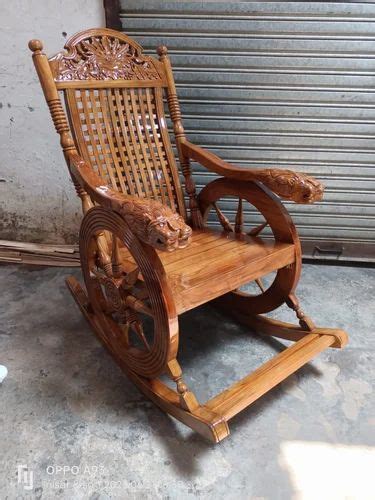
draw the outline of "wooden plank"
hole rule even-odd
[[[33,243],[4,240],[0,240],[0,262],[11,263],[57,266],[75,267],[80,265],[80,258],[77,246],[61,245],[52,245]]]
[[[67,261],[60,261],[52,260],[48,258],[35,258],[31,259],[25,258],[26,259],[22,259],[22,264],[36,265],[40,266],[61,267],[80,267],[80,263],[81,262],[65,260]]]
[[[326,335],[309,334],[264,364],[248,376],[237,382],[227,389],[207,402],[205,406],[213,411],[222,415],[227,421],[245,408],[302,366],[320,352],[324,350],[334,342],[336,338]]]
[[[36,251],[40,253],[44,251],[49,252],[54,252],[71,253],[78,252],[78,245],[65,245],[49,244],[35,243],[15,241],[5,240],[0,240],[0,247],[18,249],[26,250],[31,251]]]

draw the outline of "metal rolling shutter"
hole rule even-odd
[[[206,147],[232,163],[260,168],[275,166],[300,170],[315,176],[326,184],[326,194],[323,202],[310,206],[285,203],[299,230],[306,256],[336,258],[341,253],[340,260],[375,260],[375,98],[375,3],[277,2],[176,2],[133,0],[122,0],[120,19],[124,31],[137,40],[152,54],[160,43],[168,46],[181,101],[185,128],[190,140]],[[198,188],[210,181],[213,176],[194,164]],[[222,206],[232,218],[236,206],[230,201]],[[253,221],[251,213],[246,213],[247,221]]]

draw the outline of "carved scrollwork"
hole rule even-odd
[[[112,190],[106,185],[101,185],[101,179],[92,171],[90,166],[76,154],[71,154],[69,159],[73,175],[85,179],[83,182],[88,188],[90,195],[101,203],[108,205],[122,216],[132,232],[143,242],[157,249],[163,250],[172,251],[178,248],[184,248],[189,244],[192,233],[191,227],[186,224],[182,216],[174,211],[169,207],[155,200],[122,194]]]
[[[55,68],[55,79],[59,81],[82,80],[116,80],[121,79],[130,80],[134,79],[139,80],[156,80],[161,78],[151,58],[144,56],[138,46],[133,45],[113,36],[103,35],[97,35],[88,37],[72,45],[67,44],[68,52],[58,54],[53,60]]]
[[[188,157],[195,160],[213,172],[229,179],[236,179],[240,181],[259,181],[282,198],[300,203],[311,203],[321,200],[323,195],[324,187],[320,182],[315,179],[304,174],[289,170],[279,169],[256,169],[236,167],[224,161],[210,152],[185,140],[181,145],[182,152]]]
[[[304,174],[289,170],[277,169],[268,169],[259,171],[257,174],[258,179],[274,192],[284,199],[291,200],[300,203],[313,203],[313,202],[322,200],[324,189],[324,185],[315,179]]]
[[[140,240],[158,249],[171,251],[177,248],[184,248],[189,244],[189,240],[192,234],[192,230],[178,213],[173,212],[170,208],[160,203],[153,200],[128,196],[123,199],[120,212],[130,227],[133,233],[137,235]]]
[[[102,283],[107,301],[110,308],[113,311],[119,312],[124,311],[125,307],[122,295],[120,290],[121,282],[120,280],[116,280],[109,278],[103,278]]]
[[[134,296],[127,290],[128,286],[127,275],[124,274],[121,278],[114,278],[108,277],[100,270],[91,271],[95,278],[92,282],[100,299],[102,312],[116,321],[120,328],[121,334],[128,349],[132,345],[128,334],[132,331],[135,333],[142,346],[149,352],[151,348],[149,342],[145,335],[141,318],[137,311],[145,313],[152,316],[152,311],[143,301]],[[117,316],[115,320],[112,315]]]

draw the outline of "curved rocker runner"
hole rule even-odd
[[[29,45],[45,97],[84,213],[79,240],[85,291],[73,276],[66,281],[85,318],[117,362],[139,389],[162,409],[212,441],[218,442],[229,434],[228,421],[236,414],[328,347],[344,347],[348,336],[342,330],[317,327],[301,308],[295,293],[301,270],[301,248],[295,226],[279,198],[300,203],[319,201],[323,195],[323,186],[316,180],[303,174],[281,169],[252,169],[235,167],[187,140],[181,120],[181,113],[166,47],[158,47],[159,60],[143,55],[142,48],[125,34],[107,29],[90,29],[74,35],[65,45],[66,50],[49,59],[44,55],[41,41],[31,40]],[[178,359],[178,315],[210,301],[253,331],[293,341],[292,345],[250,374],[207,402],[201,404],[184,381]],[[163,99],[166,95],[188,202],[186,207],[165,118]],[[197,194],[191,170],[191,160],[221,176],[208,184]],[[273,320],[262,315],[285,303],[295,312],[298,326]],[[230,222],[219,207],[233,198],[238,200],[235,218]],[[251,231],[244,229],[244,205],[250,207]],[[254,295],[243,291],[241,286],[253,281],[259,289]],[[175,391],[160,380],[164,373],[175,383]],[[267,286],[261,278],[275,272],[272,282]],[[215,224],[207,226],[208,217]],[[64,96],[65,110],[59,95]]]

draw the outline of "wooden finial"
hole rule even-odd
[[[40,53],[43,49],[43,42],[37,39],[33,39],[29,41],[28,46],[31,51],[35,53],[36,52]]]
[[[168,54],[168,50],[166,46],[162,45],[158,47],[157,48],[157,52],[160,57],[165,56]]]

